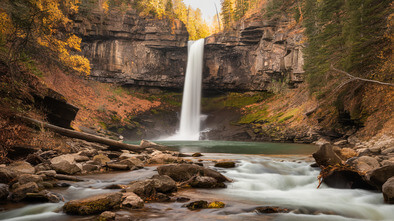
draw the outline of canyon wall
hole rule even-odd
[[[182,89],[186,67],[188,33],[183,23],[177,20],[141,18],[133,9],[125,12],[113,11],[106,14],[99,11],[93,12],[88,16],[79,16],[74,19],[76,24],[75,31],[83,40],[82,49],[83,53],[91,62],[92,72],[91,77],[99,81],[117,83],[124,85],[149,86],[176,89]],[[209,90],[253,91],[270,90],[275,82],[285,82],[291,86],[303,81],[303,62],[302,45],[303,37],[299,29],[295,28],[291,21],[284,19],[269,21],[254,17],[253,19],[243,21],[237,28],[228,32],[211,36],[206,39],[204,59],[203,88]]]

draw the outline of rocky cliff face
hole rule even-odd
[[[292,25],[292,21],[286,20],[266,21],[260,18],[255,18],[244,21],[238,27],[238,29],[230,33],[219,34],[206,38],[204,76],[203,83],[206,88],[216,88],[232,90],[266,90],[270,89],[272,82],[285,81],[289,84],[292,85],[303,81],[303,63],[302,42],[303,36],[299,29]]]
[[[126,85],[137,85],[181,89],[183,85],[186,66],[188,33],[183,23],[177,20],[160,20],[140,17],[133,11],[125,12],[110,12],[106,15],[102,12],[94,12],[89,16],[80,16],[74,19],[76,23],[75,31],[83,38],[83,53],[90,59],[92,66],[92,73],[91,77],[100,81],[118,83]],[[273,82],[281,82],[285,80],[291,85],[302,81],[303,66],[302,41],[302,34],[287,20],[265,21],[261,18],[254,17],[253,19],[245,20],[234,30],[229,33],[214,35],[206,39],[203,84],[204,89],[245,91],[256,90],[269,90]]]
[[[125,12],[113,11],[106,14],[99,11],[93,12],[89,15],[79,16],[74,19],[75,23],[75,32],[79,34],[83,40],[82,50],[85,56],[91,61],[92,69],[91,77],[99,81],[124,84],[163,87],[171,87],[180,88],[183,84],[187,55],[187,47],[188,33],[183,23],[177,20],[160,20],[140,17],[135,11],[130,10]]]

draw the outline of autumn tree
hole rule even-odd
[[[28,46],[40,46],[48,49],[55,54],[60,61],[67,67],[69,67],[76,71],[87,75],[90,74],[90,68],[89,61],[82,56],[71,53],[73,51],[81,51],[80,47],[81,39],[72,33],[72,21],[66,16],[77,12],[79,1],[75,0],[8,0],[1,3],[2,9],[0,13],[1,20],[0,35],[4,46],[8,48],[8,60],[10,64],[18,60],[19,54]]]

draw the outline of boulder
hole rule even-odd
[[[368,172],[367,177],[368,182],[375,186],[380,190],[382,189],[382,185],[390,178],[394,176],[394,165],[391,164],[391,165],[384,166]]]
[[[134,168],[142,168],[144,167],[144,163],[139,159],[135,157],[131,157],[133,158],[124,159],[120,161],[119,162],[119,163],[128,165],[129,169]]]
[[[372,190],[376,189],[375,187],[370,185],[369,183],[365,181],[363,176],[362,176],[357,172],[353,170],[336,170],[331,172],[329,172],[331,173],[324,177],[323,182],[329,186],[334,188],[347,189],[363,189]]]
[[[106,211],[102,213],[101,213],[98,220],[101,221],[111,221],[115,220],[116,216],[116,213],[110,211]]]
[[[98,165],[88,164],[83,164],[82,167],[83,172],[91,172],[99,170],[99,166]]]
[[[328,144],[323,144],[325,145],[320,146],[319,150],[316,152],[312,154],[317,164],[318,162],[319,166],[327,166],[331,165],[342,164],[342,161],[340,157],[335,153],[334,148],[332,145]]]
[[[193,152],[192,157],[199,157],[204,156],[200,153],[194,153]]]
[[[140,145],[140,147],[147,149],[145,148],[153,148],[157,149],[162,148],[166,148],[162,145],[160,145],[156,143],[146,140],[141,140]]]
[[[36,174],[39,175],[45,175],[47,177],[53,177],[57,174],[55,170],[46,170],[44,171],[40,171]]]
[[[201,200],[199,201],[195,201],[185,205],[189,210],[195,210],[208,208],[208,204],[209,205],[207,201]]]
[[[34,168],[30,163],[22,161],[18,161],[9,165],[8,169],[12,170],[18,173],[22,173],[31,174],[35,173],[35,169]]]
[[[225,182],[230,180],[218,172],[211,169],[205,168],[201,166],[190,164],[179,164],[177,165],[167,165],[161,166],[157,168],[159,174],[162,175],[167,175],[177,182],[183,182],[188,180],[194,176],[198,175],[202,176],[206,176],[214,178],[219,182]]]
[[[362,156],[360,157],[355,159],[348,163],[352,166],[358,171],[365,173],[366,172],[379,168],[380,166],[379,162],[374,158],[369,156]]]
[[[128,192],[123,194],[124,199],[122,203],[122,207],[124,208],[139,209],[144,207],[144,202],[139,196],[132,192]]]
[[[67,202],[63,207],[64,212],[68,214],[75,215],[85,215],[98,214],[105,211],[111,210],[115,208],[119,208],[122,201],[122,193],[108,193],[106,194],[102,194],[90,197],[84,199],[74,200]]]
[[[31,182],[21,185],[12,191],[12,194],[10,195],[10,199],[13,201],[17,202],[20,201],[25,198],[27,193],[37,193],[39,190],[39,188],[37,184],[33,182]]]
[[[218,182],[215,178],[206,176],[196,176],[194,177],[193,177],[190,183],[189,183],[191,187],[198,188],[218,188],[218,187],[222,188],[226,187],[224,183],[218,183]]]
[[[126,190],[126,192],[132,192],[136,194],[140,197],[144,199],[154,196],[156,194],[155,183],[152,179],[149,179],[141,181],[136,181],[132,182]]]
[[[68,155],[63,155],[56,157],[55,157],[50,160],[51,164],[51,167],[58,173],[69,174],[71,175],[77,173],[81,171],[81,169],[76,163],[74,156],[70,154],[66,154]]]
[[[34,154],[29,154],[26,159],[26,162],[30,163],[32,165],[37,165],[44,162],[45,161],[41,156],[36,153],[32,153]]]
[[[93,157],[93,162],[97,165],[103,166],[107,164],[106,163],[111,161],[110,158],[104,155],[100,154],[97,155]]]
[[[175,163],[183,160],[179,158],[167,153],[164,153],[160,151],[155,151],[151,154],[151,158],[149,161],[150,164],[160,164],[171,163]]]
[[[235,162],[229,161],[222,161],[224,162],[219,162],[214,165],[215,167],[228,168],[234,168],[235,166]]]
[[[383,194],[385,202],[390,204],[394,204],[394,177],[392,177],[389,179],[383,184],[382,189]]]
[[[109,162],[105,165],[109,168],[115,170],[126,170],[130,169],[128,165],[119,163],[117,162]]]
[[[5,183],[7,184],[14,180],[17,176],[17,175],[18,174],[13,171],[5,167],[0,167],[0,183]]]
[[[177,190],[177,186],[175,181],[170,177],[166,175],[155,175],[151,178],[154,182],[154,188],[155,188],[157,192],[164,193],[169,193],[176,192]]]
[[[1,183],[0,184],[0,201],[3,200],[7,199],[7,197],[9,194],[9,186],[7,184]]]
[[[85,149],[78,153],[80,156],[92,157],[98,154],[98,151],[94,149]]]
[[[274,213],[289,213],[290,211],[289,209],[285,208],[275,207],[269,206],[266,206],[262,207],[257,207],[255,210],[256,212],[261,214]]]
[[[46,190],[44,190],[37,193],[27,193],[25,199],[25,200],[32,201],[44,202],[57,203],[61,201],[64,201],[63,197],[59,195],[57,195]]]
[[[40,183],[38,182],[43,182],[43,180],[42,176],[38,175],[28,174],[22,174],[22,175],[18,177],[18,180],[19,184],[23,185],[24,184],[31,182]]]

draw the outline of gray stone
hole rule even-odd
[[[27,193],[35,193],[39,191],[39,188],[37,184],[33,182],[31,182],[21,185],[17,188],[13,190],[11,196],[10,194],[10,199],[13,201],[17,202],[20,201],[25,198]]]
[[[323,144],[325,145],[320,146],[319,150],[316,152],[312,154],[315,160],[318,165],[327,166],[331,165],[342,164],[342,160],[337,154],[334,150],[334,148],[332,145],[328,144]]]
[[[124,208],[139,209],[144,207],[144,202],[139,196],[132,192],[128,192],[123,194],[124,199],[122,203],[122,207]]]
[[[64,212],[68,214],[77,215],[85,215],[98,214],[105,211],[111,210],[115,208],[119,208],[122,201],[122,193],[108,193],[106,194],[102,194],[82,199],[69,201],[63,207]]]
[[[17,175],[18,174],[13,171],[5,167],[0,167],[0,183],[5,183],[7,184],[14,180],[17,176]]]
[[[394,204],[394,177],[392,177],[386,181],[383,185],[382,187],[382,191],[384,196],[385,202],[390,204]]]
[[[387,165],[368,172],[367,177],[368,181],[373,185],[375,186],[380,190],[382,189],[382,185],[390,178],[394,176],[394,165]]]
[[[43,178],[42,177],[38,175],[28,174],[22,174],[22,175],[18,177],[18,183],[22,185],[27,183],[32,182],[38,183],[43,181]]]
[[[77,164],[73,155],[69,154],[65,155],[62,155],[51,159],[51,167],[58,173],[69,174],[71,175],[77,173],[81,171],[81,169]]]
[[[5,200],[9,194],[9,188],[7,184],[0,183],[0,200]]]
[[[189,164],[179,164],[177,165],[167,165],[161,166],[157,168],[159,174],[162,175],[167,175],[177,182],[181,182],[186,181],[193,177],[194,176],[198,175],[211,177],[215,178],[218,182],[225,182],[230,180],[218,172],[211,169],[205,168],[201,166]]]
[[[380,166],[379,162],[374,158],[373,157],[365,156],[361,156],[353,161],[352,164],[355,168],[357,170],[365,173],[366,172],[379,168]]]
[[[22,161],[16,161],[18,162],[13,162],[13,163],[9,165],[8,169],[12,170],[16,172],[21,173],[31,174],[35,173],[35,169],[30,163]]]
[[[106,211],[102,213],[101,213],[99,217],[99,221],[111,221],[115,220],[116,216],[116,213],[115,213],[111,211]]]
[[[166,175],[155,175],[151,178],[154,182],[154,188],[155,188],[157,192],[166,193],[171,193],[177,191],[177,186],[175,181],[170,177]]]
[[[226,186],[222,183],[218,183],[218,182],[215,178],[204,176],[195,176],[190,183],[190,187],[191,186],[195,188],[211,188],[224,187]]]

